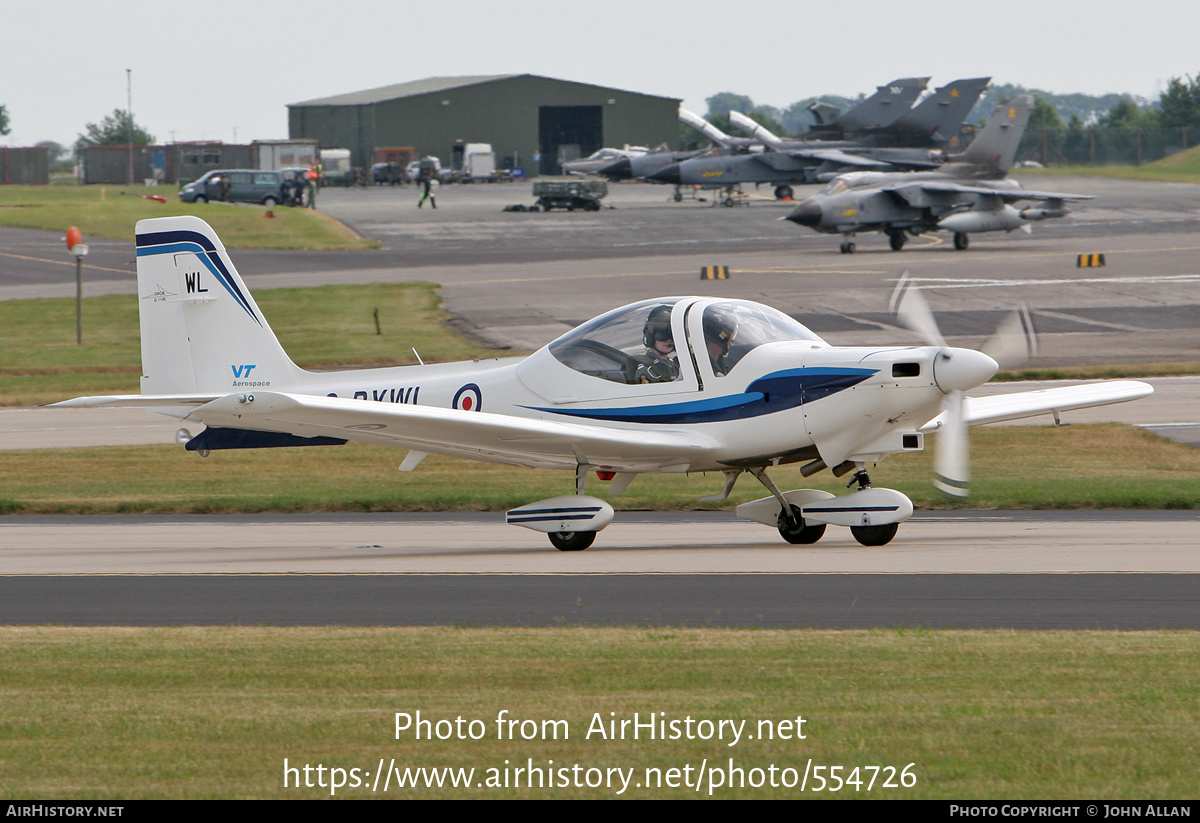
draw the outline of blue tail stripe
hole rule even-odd
[[[183,231],[137,234],[137,256],[144,256],[185,252],[196,252],[198,257],[233,298],[253,320],[261,326],[262,322],[251,308],[248,300],[241,292],[209,238],[199,232]]]

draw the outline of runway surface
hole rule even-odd
[[[556,553],[540,534],[502,525],[498,515],[420,515],[9,517],[0,522],[0,624],[139,625],[657,625],[849,628],[909,626],[973,628],[1101,629],[1200,628],[1200,514],[1193,512],[919,512],[887,547],[865,548],[836,526],[815,546],[788,546],[771,529],[738,521],[729,513],[622,514],[585,553]]]

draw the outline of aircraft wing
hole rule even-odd
[[[238,401],[251,395],[227,395],[195,409],[189,417],[210,426],[287,433],[303,437],[326,436],[498,463],[546,468],[574,467],[580,463],[608,466],[625,471],[686,470],[690,464],[716,450],[717,442],[698,433],[636,430],[418,405],[384,403],[352,399],[255,391],[250,402]]]
[[[1154,390],[1150,385],[1137,381],[1108,381],[976,398],[966,397],[965,415],[967,424],[972,426],[999,422],[1135,400],[1152,394]],[[922,426],[921,431],[929,432],[941,428],[944,412]]]
[[[924,183],[920,185],[920,189],[925,192],[948,193],[959,193],[985,195],[997,197],[1006,202],[1012,202],[1022,200],[1069,200],[1074,201],[1094,199],[1094,196],[1063,193],[1052,193],[1035,191],[1017,188],[1013,189],[1000,189],[947,182],[945,183]]]
[[[793,149],[782,152],[775,152],[786,154],[791,157],[821,163],[827,162],[839,165],[875,169],[892,167],[890,163],[833,149]]]

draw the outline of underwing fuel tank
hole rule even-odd
[[[1028,208],[1021,210],[1020,215],[1023,219],[1031,221],[1037,221],[1045,219],[1063,217],[1070,213],[1070,209],[1063,207],[1057,208]]]
[[[1005,205],[1001,209],[973,210],[957,213],[941,219],[938,224],[939,228],[959,233],[968,233],[994,231],[1011,231],[1022,227],[1027,222],[1013,206]]]

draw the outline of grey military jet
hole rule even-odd
[[[737,138],[729,136],[703,118],[689,111],[679,109],[679,121],[695,129],[709,139],[715,148],[684,151],[658,150],[639,155],[622,158],[595,172],[615,182],[636,179],[645,179],[664,168],[694,157],[717,152],[729,154],[754,148],[762,149],[761,143],[749,138]],[[677,193],[677,200],[682,199]]]
[[[1035,103],[1031,95],[1020,95],[997,108],[993,116],[963,153],[949,157],[949,162],[934,172],[886,173],[861,172],[842,175],[782,218],[823,233],[843,234],[842,253],[851,253],[856,249],[852,239],[857,232],[879,231],[888,235],[892,250],[901,251],[908,237],[942,229],[953,231],[955,249],[966,250],[970,232],[1028,230],[1031,222],[1068,215],[1065,201],[1091,200],[1090,196],[1026,190],[1006,176]],[[1012,204],[1023,200],[1040,201],[1040,205],[1017,210]]]
[[[605,147],[594,152],[587,157],[562,163],[561,167],[566,174],[584,175],[597,173],[603,168],[620,159],[642,155],[648,152],[648,148],[628,145],[623,149]]]
[[[905,110],[881,109],[886,101],[879,94],[823,127],[828,134],[836,123],[844,134],[853,126],[854,139],[834,141],[820,140],[784,140],[735,111],[730,121],[772,150],[761,153],[730,157],[706,156],[690,159],[650,175],[650,179],[680,185],[696,185],[706,188],[731,187],[743,183],[774,183],[777,200],[792,197],[792,184],[822,182],[850,169],[899,170],[934,169],[944,161],[942,149],[957,133],[963,121],[991,78],[962,79],[938,89],[915,107]],[[856,114],[866,107],[866,114]]]
[[[927,86],[929,78],[902,78],[877,88],[877,92],[844,114],[828,104],[816,104],[810,107],[819,122],[812,132],[838,138],[874,127],[886,127],[903,115]],[[679,152],[657,152],[616,162],[598,172],[611,180],[644,179],[650,182],[670,182],[653,176],[665,169],[696,157],[725,157],[743,154],[761,153],[766,147],[760,139],[732,137],[694,113],[680,109],[679,120],[707,137],[715,148],[710,150]],[[725,184],[706,186],[715,189]],[[682,199],[677,192],[676,200]]]

